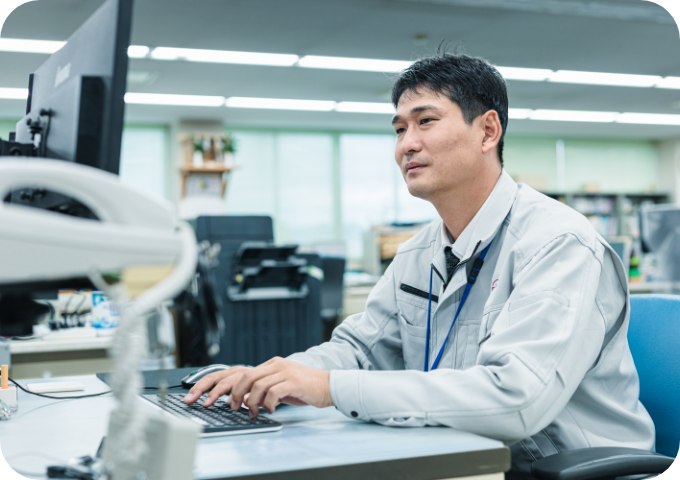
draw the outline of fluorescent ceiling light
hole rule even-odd
[[[552,110],[544,109],[533,110],[529,109],[509,109],[509,118],[514,119],[521,119],[555,121],[586,122],[609,123],[644,124],[655,125],[680,125],[680,115],[668,114],[627,113],[592,111]]]
[[[388,114],[395,114],[395,107],[390,103],[381,103],[359,102],[339,102],[335,108],[336,111],[341,112],[371,113]]]
[[[560,121],[583,122],[588,122],[607,123],[615,121],[619,113],[617,112],[605,112],[583,111],[561,110],[556,110],[538,109],[531,112],[528,118],[535,120]]]
[[[182,60],[198,62],[275,66],[280,66],[378,72],[399,72],[408,67],[411,61],[306,55],[301,58],[298,55],[183,48],[158,47],[151,50],[148,46],[132,45],[127,49],[130,58],[149,58],[172,61]],[[497,69],[506,80],[533,81],[537,82],[544,81],[559,83],[636,87],[652,87],[670,89],[680,89],[680,77],[664,77],[660,76],[560,70],[498,66]],[[67,42],[38,40],[1,38],[0,43],[0,51],[51,54],[60,49]]]
[[[496,67],[496,68],[506,80],[542,81],[548,79],[550,75],[554,73],[552,70],[544,69],[525,68],[507,67]]]
[[[515,108],[509,108],[508,111],[508,118],[511,119],[527,119],[533,111],[533,110],[529,109]]]
[[[298,66],[308,68],[367,71],[382,72],[398,72],[408,67],[412,62],[406,61],[372,59],[339,57],[313,56],[308,55],[301,58],[298,63]]]
[[[619,123],[645,124],[664,125],[680,125],[680,115],[664,114],[629,113],[621,113],[616,120]]]
[[[335,101],[300,100],[288,99],[255,98],[249,97],[231,97],[226,100],[226,106],[236,108],[274,109],[291,110],[332,111],[336,105]]]
[[[563,83],[569,83],[616,86],[641,87],[652,87],[663,79],[659,76],[643,75],[624,74],[593,72],[574,71],[564,70],[559,70],[549,76],[548,80],[552,82]]]
[[[223,106],[225,102],[225,97],[219,96],[186,95],[164,94],[142,93],[133,93],[129,92],[125,94],[125,102],[132,104],[163,105],[190,106],[217,107]]]
[[[24,88],[0,88],[0,98],[5,99],[17,99],[26,100],[28,97],[28,89]]]
[[[143,58],[147,56],[150,50],[150,48],[146,46],[130,45],[127,52],[130,58]]]
[[[218,96],[182,95],[167,94],[135,93],[130,92],[125,94],[125,102],[132,104],[220,107],[266,109],[351,112],[394,114],[394,108],[390,103],[347,102],[239,97],[226,98]],[[541,121],[556,121],[663,125],[680,125],[680,115],[668,114],[633,113],[563,110],[510,108],[507,113],[510,119]],[[27,99],[28,90],[20,88],[0,88],[0,99]]]
[[[680,77],[666,77],[661,80],[655,85],[657,88],[672,89],[680,89]]]
[[[66,42],[62,41],[52,41],[38,40],[22,39],[0,38],[0,51],[12,52],[29,53],[52,54],[54,53],[64,46]]]
[[[157,47],[151,53],[151,58],[162,60],[182,60],[198,62],[239,64],[278,66],[291,66],[295,64],[299,58],[297,55],[248,52],[227,51],[161,47]]]

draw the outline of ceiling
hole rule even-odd
[[[465,52],[503,66],[680,76],[680,36],[671,16],[659,5],[637,0],[285,0],[135,0],[132,44],[142,45],[333,56],[411,60],[433,52],[442,39],[463,44]],[[152,83],[128,83],[128,91],[185,94],[376,102],[389,102],[390,75],[378,73],[278,67],[170,62],[147,59],[130,59],[130,70],[140,77],[148,73]],[[508,81],[510,107],[680,114],[680,90]],[[223,108],[127,105],[127,123],[169,123],[185,119],[218,120],[232,126],[389,131],[390,115],[331,112],[298,112]],[[103,2],[98,0],[38,0],[17,8],[6,21],[1,37],[64,40]],[[658,126],[510,120],[508,134],[621,137],[654,139],[680,136],[680,126]],[[0,52],[0,87],[26,87],[27,76],[45,60],[45,55]],[[21,118],[25,102],[0,99],[0,118]]]

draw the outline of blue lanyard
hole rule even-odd
[[[483,249],[478,258],[474,261],[471,273],[470,273],[465,289],[454,318],[443,344],[430,370],[435,370],[439,363],[454,325],[474,283],[483,265],[485,257],[491,245],[492,241],[488,246]],[[429,360],[430,327],[431,311],[432,289],[433,266],[431,265],[429,285],[428,314],[425,351],[424,372],[428,372]]]

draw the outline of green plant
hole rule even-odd
[[[193,144],[194,152],[199,152],[204,153],[203,138],[199,136],[195,136],[194,138],[193,136]]]
[[[226,133],[221,138],[221,148],[222,152],[236,153],[236,141],[232,138],[230,134]]]

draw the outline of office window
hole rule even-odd
[[[308,134],[265,132],[236,132],[237,152],[235,157],[238,168],[232,172],[227,189],[227,214],[253,214],[270,215],[274,218],[275,240],[279,243],[294,243],[305,244],[334,240],[334,208],[332,171],[333,139],[330,134]]]
[[[274,217],[276,213],[277,181],[276,148],[276,135],[272,133],[248,132],[239,132],[233,135],[236,143],[237,152],[235,156],[236,169],[231,172],[227,180],[226,203],[226,210],[228,215],[268,215]]]
[[[436,212],[430,204],[410,195],[394,159],[394,152],[396,137],[390,134],[343,134],[340,138],[342,229],[349,259],[358,260],[363,257],[364,233],[374,225],[398,222],[423,222],[436,218]]]
[[[280,242],[310,243],[333,240],[333,201],[332,164],[333,148],[331,134],[279,134],[278,139],[278,167],[279,195],[276,231]]]
[[[166,130],[162,127],[124,127],[121,151],[120,172],[121,182],[136,186],[157,197],[169,198],[166,186],[166,177],[168,173],[166,168],[167,146]]]
[[[403,179],[400,174],[399,179],[396,185],[397,193],[397,203],[395,208],[397,212],[397,216],[394,222],[401,223],[422,223],[431,221],[439,218],[437,211],[432,204],[424,200],[412,196],[409,192]]]
[[[343,134],[340,139],[342,229],[348,258],[360,260],[363,256],[363,233],[373,225],[393,222],[396,217],[395,186],[398,180],[398,170],[394,161],[393,154],[396,136],[386,135]]]

